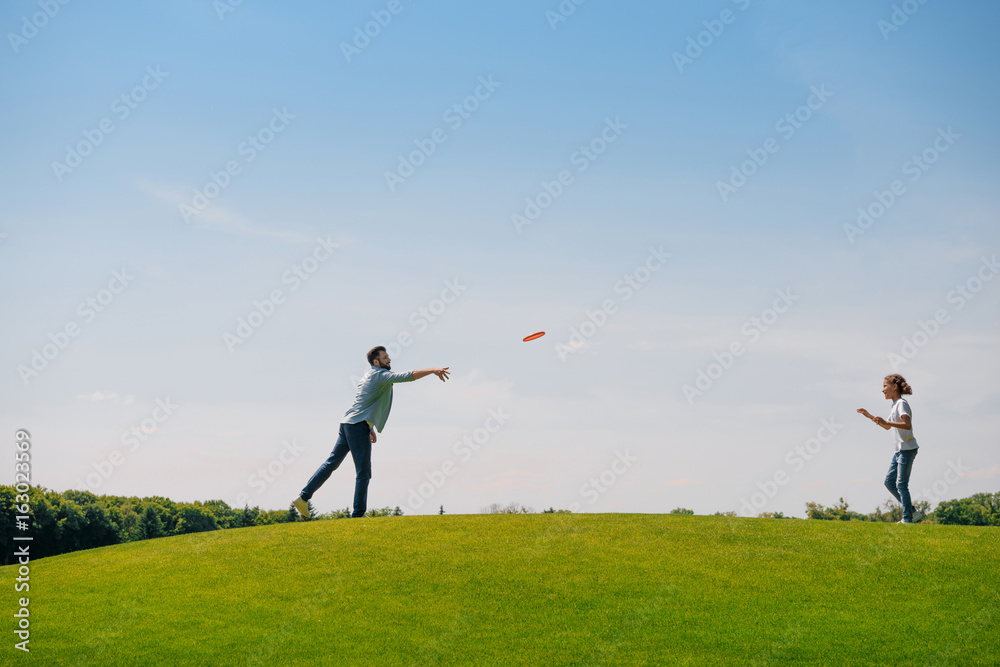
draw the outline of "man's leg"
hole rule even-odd
[[[904,450],[899,453],[900,459],[898,468],[897,485],[900,501],[903,506],[903,521],[908,522],[912,521],[913,510],[908,485],[910,474],[917,450]]]
[[[887,489],[896,500],[902,503],[897,487],[899,460],[900,453],[895,453],[892,459],[891,464],[885,479],[884,484]]]
[[[347,436],[344,428],[351,425],[340,424],[339,436],[334,448],[328,458],[317,470],[307,483],[300,495],[302,499],[307,501],[311,499],[314,492],[320,488],[346,457],[349,451],[348,441]]]
[[[370,433],[367,423],[363,421],[356,424],[345,425],[350,450],[356,468],[357,474],[352,519],[364,516],[367,506],[367,492],[371,474],[371,446]]]

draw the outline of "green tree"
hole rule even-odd
[[[374,508],[367,511],[365,515],[367,517],[382,517],[391,516],[393,512],[392,508],[385,507],[383,508]]]
[[[827,520],[832,519],[832,516],[828,515],[823,505],[815,502],[806,502],[806,512],[807,518],[812,519]]]
[[[176,526],[178,519],[177,503],[167,498],[159,496],[154,496],[139,499],[137,498],[133,499],[143,505],[152,505],[156,511],[161,523],[162,529],[164,535],[171,535],[176,533]]]
[[[15,489],[4,485],[0,485],[0,564],[5,565],[12,564],[14,560],[13,553],[15,544],[13,538],[18,531],[16,527],[16,517],[19,513],[15,510],[16,504],[15,499],[16,493]]]
[[[257,518],[260,514],[260,509],[256,505],[252,510],[247,504],[239,514],[237,521],[237,527],[248,527],[256,525]]]
[[[57,516],[57,522],[59,538],[59,551],[64,553],[85,548],[84,536],[86,531],[86,517],[77,504],[70,500],[64,498],[58,507]]]
[[[119,518],[117,525],[118,538],[120,542],[128,542],[143,539],[141,529],[141,517],[135,506],[131,505],[127,505],[119,509],[113,506],[112,509],[118,512]]]
[[[199,503],[197,504],[183,504],[178,507],[178,520],[174,534],[183,534],[201,532],[216,530],[219,528],[215,517],[211,511]]]
[[[986,493],[979,493],[967,498],[940,502],[935,512],[936,521],[943,524],[951,524],[985,526],[1000,526],[1000,492],[992,494]]]
[[[65,553],[61,543],[58,522],[58,509],[59,495],[36,486],[33,492],[29,491],[32,519],[30,523],[34,548],[32,552],[36,558]]]
[[[196,501],[194,504],[201,507],[211,513],[218,528],[222,529],[239,526],[239,513],[222,500],[210,500],[203,503]]]
[[[694,515],[694,511],[690,509],[678,507],[669,512],[669,514],[680,515]]]
[[[117,510],[113,508],[109,510],[101,502],[90,502],[83,507],[86,527],[86,533],[83,539],[83,548],[87,549],[116,544],[121,541],[112,518],[114,514],[117,514]]]
[[[842,496],[839,500],[838,504],[828,509],[828,511],[832,516],[833,519],[846,521],[854,519],[867,520],[868,517],[860,514],[849,509],[849,505]]]
[[[164,536],[166,533],[159,513],[152,503],[147,503],[144,508],[139,520],[138,531],[139,539],[151,539]]]
[[[936,518],[932,510],[930,502],[926,500],[922,500],[914,503],[914,520],[919,522],[936,523]]]

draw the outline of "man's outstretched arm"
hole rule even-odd
[[[442,368],[434,368],[419,370],[413,370],[412,373],[413,380],[417,380],[428,375],[435,374],[443,381],[447,380],[449,376],[448,367]]]

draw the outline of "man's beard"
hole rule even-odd
[[[382,366],[380,361],[380,363],[381,367],[387,370],[391,370],[391,362],[386,363],[383,365]]]

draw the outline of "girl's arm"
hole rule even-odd
[[[868,418],[877,424],[888,430],[891,427],[885,426],[881,423],[880,424],[881,417],[876,417],[870,414],[867,410],[863,408],[858,408],[857,412]]]
[[[887,430],[894,427],[903,430],[912,430],[911,419],[910,415],[902,414],[900,422],[889,422],[881,417],[874,418],[875,423]]]

